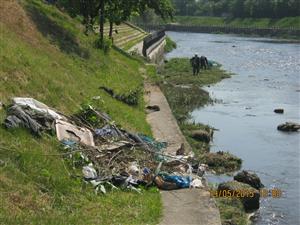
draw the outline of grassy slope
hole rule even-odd
[[[249,18],[242,18],[228,19],[220,17],[204,17],[182,16],[176,16],[175,18],[175,22],[186,25],[210,25],[223,26],[225,25],[241,27],[257,27],[266,28],[271,27],[288,28],[292,27],[300,29],[300,17],[288,17],[280,19],[260,18],[261,19]]]
[[[102,52],[92,47],[96,37],[83,35],[81,26],[77,19],[72,19],[52,6],[47,5],[38,0],[21,1],[25,10],[14,0],[1,3],[0,11],[0,102],[8,103],[12,96],[29,96],[41,101],[67,114],[75,113],[78,109],[81,103],[89,102],[107,112],[117,123],[130,130],[150,134],[150,126],[145,122],[144,104],[141,92],[139,106],[131,107],[112,98],[97,87],[104,85],[114,89],[117,93],[127,93],[133,89],[142,88],[143,79],[139,71],[142,64],[125,56],[112,49],[109,56],[104,56]],[[40,138],[33,137],[27,131],[21,130],[8,131],[0,126],[0,157],[1,161],[0,172],[0,193],[1,197],[0,216],[0,221],[6,224],[144,224],[155,224],[158,220],[161,208],[159,195],[155,190],[146,192],[141,195],[129,192],[115,192],[105,196],[95,196],[91,187],[85,187],[80,179],[71,179],[68,169],[61,157],[57,155],[61,149],[55,137],[47,136]],[[6,117],[3,108],[0,112],[0,121]],[[92,100],[92,96],[101,96],[100,100]]]

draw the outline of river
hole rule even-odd
[[[217,103],[195,110],[191,114],[194,121],[210,125],[220,130],[215,133],[211,151],[228,151],[243,159],[242,169],[251,170],[257,172],[266,188],[270,189],[279,188],[283,193],[282,198],[261,198],[261,206],[255,216],[254,225],[295,225],[300,224],[299,214],[300,186],[300,154],[300,133],[284,133],[276,130],[277,125],[289,121],[300,122],[300,44],[281,42],[275,40],[263,38],[241,37],[232,35],[168,32],[169,36],[177,43],[177,48],[167,55],[166,58],[181,57],[191,57],[195,52],[199,55],[204,55],[209,59],[214,60],[222,64],[224,69],[235,74],[232,78],[226,79],[215,85],[205,88],[213,98],[218,99]],[[209,180],[213,182],[220,182],[233,178],[226,176],[209,176]],[[285,110],[284,114],[277,114],[272,111],[276,108],[281,108]]]

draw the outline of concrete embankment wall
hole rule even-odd
[[[166,43],[165,36],[158,41],[151,46],[151,47],[147,49],[147,58],[148,58],[150,62],[158,64],[163,60],[165,51],[164,50]]]
[[[145,30],[159,30],[164,29],[167,31],[189,32],[206,33],[219,33],[217,32],[226,33],[230,33],[241,34],[254,35],[252,34],[263,36],[282,36],[286,35],[291,36],[300,36],[300,29],[296,28],[289,28],[285,29],[279,28],[273,27],[275,28],[262,28],[244,27],[222,26],[194,26],[178,25],[172,24],[162,25],[140,24],[137,25]]]
[[[147,58],[150,62],[158,64],[163,60],[164,56],[164,50],[166,43],[166,37],[165,32],[164,30],[160,30],[156,32],[154,32],[152,33],[145,38],[144,39],[143,44],[143,48],[142,52],[143,56]]]

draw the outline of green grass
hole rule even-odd
[[[101,110],[106,112],[121,126],[134,132],[140,132],[151,135],[151,130],[145,119],[143,93],[140,93],[138,106],[133,107],[114,99],[99,88],[99,86],[106,86],[113,89],[120,94],[128,94],[131,90],[135,90],[143,87],[143,78],[139,72],[145,65],[138,60],[133,59],[113,49],[106,55],[101,51],[94,48],[94,43],[98,37],[93,35],[86,36],[82,33],[84,29],[76,18],[72,19],[52,6],[46,4],[38,0],[21,1],[25,12],[15,2],[13,6],[17,8],[13,13],[16,20],[11,22],[0,17],[0,98],[1,102],[8,104],[11,97],[18,96],[32,97],[66,114],[72,114],[78,111],[82,103],[90,103]],[[70,177],[71,170],[60,155],[61,151],[60,145],[55,136],[44,135],[40,138],[34,137],[27,131],[19,129],[9,131],[0,126],[0,159],[5,163],[0,166],[0,193],[1,197],[0,220],[2,224],[157,224],[161,213],[161,207],[160,196],[156,189],[145,191],[141,194],[117,191],[103,196],[95,194],[93,188],[84,184],[80,178],[74,178]],[[4,109],[0,109],[0,122],[6,117]],[[100,96],[99,100],[91,100],[95,96]],[[4,6],[11,3],[5,1]]]
[[[175,50],[177,46],[176,42],[174,42],[171,38],[167,36],[166,39],[166,44],[164,49],[165,53],[171,52],[174,48]]]
[[[239,199],[229,198],[216,198],[216,202],[219,209],[222,222],[222,224],[230,224],[243,225],[247,225],[248,223],[247,215],[240,200]]]
[[[121,46],[120,47],[125,51],[127,51],[134,46],[140,42],[144,40],[143,39],[147,36],[145,34],[144,36],[134,39],[130,41],[129,41]]]
[[[176,16],[174,20],[176,22],[183,25],[198,25],[207,26],[211,25],[220,26],[227,26],[248,27],[252,27],[267,28],[272,27],[285,28],[289,28],[291,27],[300,29],[300,17],[288,17],[280,19],[262,18],[257,19],[255,18],[235,18],[231,19],[220,17],[204,17],[182,16]]]

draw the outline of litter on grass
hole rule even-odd
[[[14,98],[12,105],[7,108],[7,117],[4,122],[5,127],[10,129],[22,127],[26,128],[35,134],[42,135],[43,132],[47,131],[51,134],[56,133],[57,139],[62,142],[65,160],[72,160],[73,173],[77,173],[75,177],[81,176],[84,182],[91,183],[95,188],[96,193],[100,192],[104,194],[109,190],[118,188],[125,189],[129,189],[139,193],[142,191],[139,188],[141,185],[147,187],[154,185],[160,189],[169,190],[184,188],[202,188],[203,184],[202,180],[207,166],[199,162],[195,164],[193,154],[185,154],[184,151],[177,155],[169,155],[164,152],[167,146],[167,142],[161,142],[142,134],[135,134],[115,125],[114,121],[105,113],[88,106],[85,110],[69,117],[62,114],[44,104],[32,98]],[[81,169],[81,175],[78,174],[78,169]],[[90,116],[93,120],[88,120]]]

